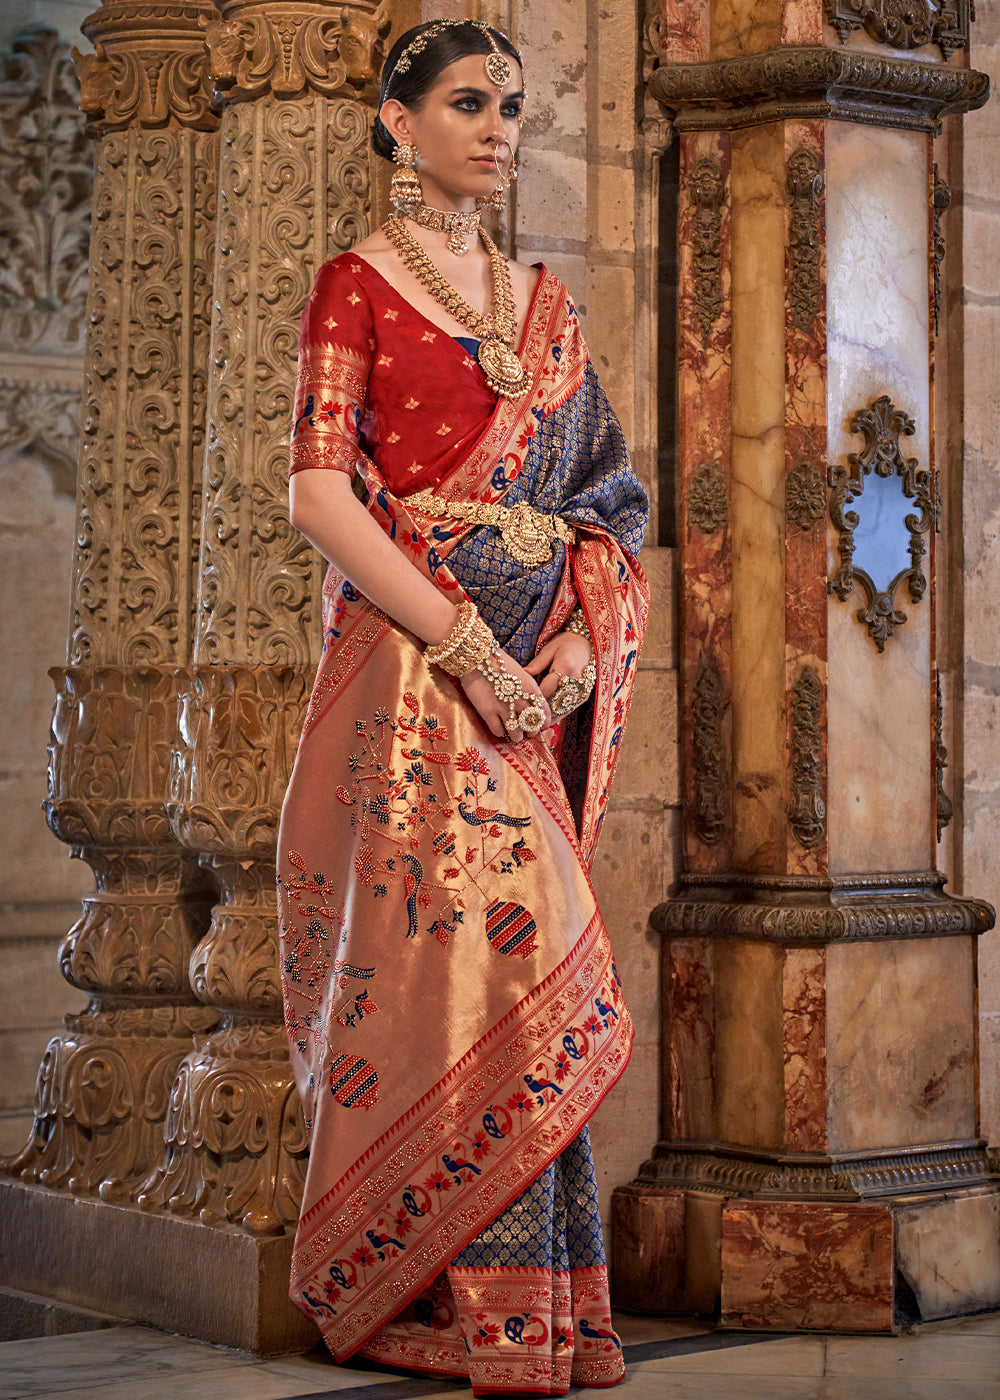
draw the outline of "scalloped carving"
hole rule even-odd
[[[693,476],[688,496],[688,514],[693,523],[709,536],[728,524],[728,505],[725,481],[719,463],[712,461],[702,463]]]
[[[210,57],[210,71],[218,102],[268,94],[287,99],[308,91],[327,96],[374,97],[377,76],[384,57],[384,42],[390,28],[390,17],[384,5],[374,12],[356,4],[325,15],[302,14],[300,4],[255,0],[225,0],[222,16],[206,21],[206,42]]]
[[[701,328],[703,341],[707,342],[722,312],[724,302],[721,246],[722,210],[727,192],[718,160],[707,157],[698,161],[692,172],[689,190],[689,198],[692,206],[693,268],[693,305]]]
[[[823,479],[819,472],[807,463],[802,463],[789,473],[786,482],[786,515],[788,520],[804,531],[810,530],[827,511],[827,493]]]
[[[788,263],[789,267],[788,296],[794,325],[805,332],[811,330],[820,310],[823,288],[820,272],[822,253],[819,241],[821,205],[824,183],[819,158],[809,147],[800,147],[789,157],[786,174],[786,187],[790,202]]]
[[[969,0],[950,0],[945,5],[938,0],[824,0],[827,20],[837,32],[841,43],[845,43],[852,33],[862,27],[871,38],[890,47],[900,49],[914,49],[936,43],[946,59],[955,51],[968,46],[970,18],[974,18],[974,5],[970,14]]]
[[[722,838],[727,807],[723,786],[723,748],[722,725],[723,690],[721,681],[715,668],[702,657],[695,682],[691,714],[694,747],[693,758],[693,798],[691,806],[691,817],[695,835],[708,846],[717,845]]]
[[[987,74],[943,64],[822,46],[800,46],[706,62],[665,64],[654,71],[647,87],[652,97],[673,113],[677,131],[728,129],[795,118],[840,118],[866,124],[936,132],[944,115],[981,107],[990,96]]]
[[[798,843],[806,849],[812,849],[821,842],[825,834],[825,807],[821,793],[821,768],[823,747],[820,724],[824,695],[823,683],[814,667],[805,664],[799,672],[791,697],[791,800],[789,804],[789,825]]]

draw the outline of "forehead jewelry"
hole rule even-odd
[[[485,76],[498,90],[502,90],[510,80],[513,72],[509,59],[503,54],[488,27],[483,22],[468,20],[447,20],[436,22],[428,29],[416,37],[404,50],[397,61],[390,78],[407,72],[411,65],[411,60],[422,52],[430,40],[451,27],[470,25],[478,29],[490,43],[491,51],[484,59]]]

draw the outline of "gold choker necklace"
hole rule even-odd
[[[456,256],[464,256],[468,250],[468,245],[464,239],[468,236],[474,236],[480,231],[480,214],[478,210],[467,213],[438,210],[421,203],[414,212],[410,215],[419,226],[433,230],[447,232],[449,236],[446,247]]]
[[[490,388],[500,396],[513,400],[519,398],[529,387],[525,370],[512,347],[516,328],[515,302],[506,260],[481,226],[478,231],[490,259],[493,287],[493,313],[485,316],[475,310],[446,279],[406,227],[402,218],[394,213],[382,226],[382,231],[423,286],[456,320],[469,329],[480,342],[477,352],[477,359]]]

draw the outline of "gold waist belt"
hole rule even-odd
[[[404,498],[404,503],[430,516],[453,518],[474,524],[490,526],[498,530],[507,552],[517,561],[527,566],[536,566],[550,561],[554,554],[554,541],[559,540],[570,547],[575,541],[575,529],[557,515],[542,513],[523,501],[509,507],[496,503],[449,501],[435,494],[429,488]]]

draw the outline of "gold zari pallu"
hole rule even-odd
[[[489,526],[498,530],[506,550],[519,563],[532,567],[549,562],[553,557],[555,539],[570,547],[575,543],[576,535],[574,528],[557,515],[542,513],[523,500],[508,508],[500,503],[449,501],[428,489],[403,498],[406,504],[430,516],[461,520],[472,524]]]

